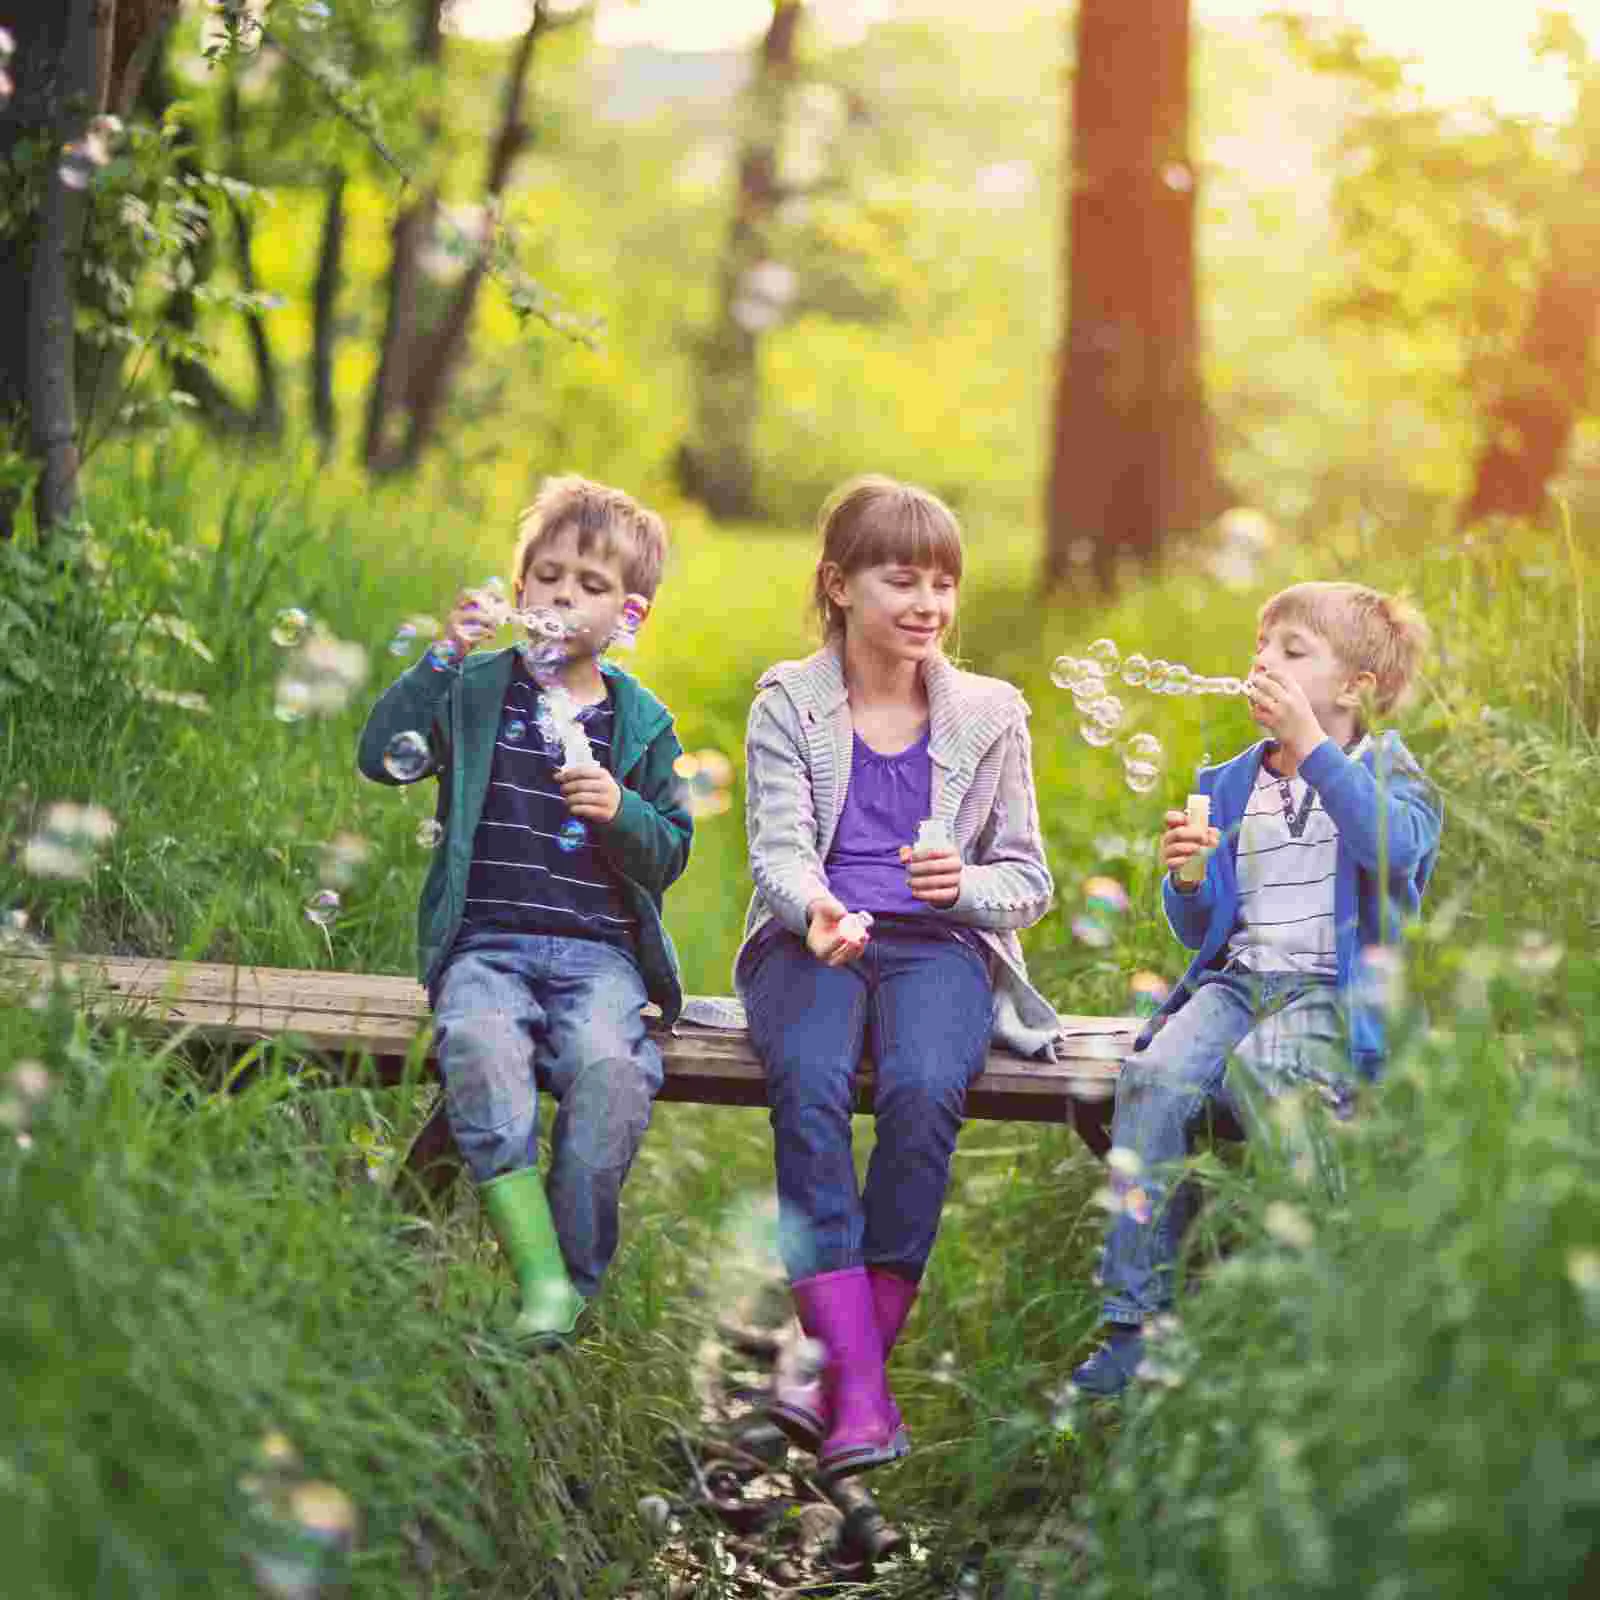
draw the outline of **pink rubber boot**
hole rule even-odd
[[[822,1375],[823,1413],[831,1423],[817,1453],[821,1476],[832,1479],[854,1474],[897,1460],[893,1442],[895,1422],[883,1370],[883,1341],[878,1327],[872,1287],[866,1268],[858,1266],[814,1276],[791,1285],[797,1311],[804,1331],[823,1345],[827,1353]]]
[[[870,1265],[867,1270],[874,1306],[875,1317],[883,1347],[883,1360],[886,1365],[919,1292],[919,1283]],[[911,1438],[891,1391],[890,1410],[892,1419],[891,1444],[897,1460],[910,1452]]]

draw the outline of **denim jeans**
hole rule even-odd
[[[663,1075],[662,1057],[639,1012],[646,1001],[642,975],[628,953],[599,941],[565,936],[483,932],[460,939],[431,991],[437,1053],[450,1125],[461,1153],[476,1182],[538,1164],[538,1089],[548,1090],[558,1102],[546,1190],[569,1275],[580,1294],[594,1295],[617,1246],[620,1189],[646,1131]]]
[[[968,1085],[983,1067],[991,1032],[992,996],[987,964],[977,950],[955,939],[898,929],[881,917],[861,958],[833,969],[811,956],[802,939],[785,931],[769,936],[743,980],[752,1041],[765,1066],[780,1207],[780,1246],[791,1281],[866,1263],[919,1280],[935,1240]],[[876,1069],[874,1109],[877,1137],[864,1185],[858,1188],[852,1154],[854,1081],[865,1042],[869,1042]]]
[[[1346,1054],[1343,1013],[1333,981],[1291,972],[1255,973],[1234,969],[1204,974],[1192,998],[1170,1017],[1145,1050],[1127,1058],[1118,1080],[1112,1129],[1113,1162],[1119,1149],[1137,1157],[1137,1166],[1113,1167],[1112,1188],[1120,1204],[1109,1223],[1101,1267],[1104,1320],[1138,1324],[1172,1304],[1172,1274],[1184,1228],[1193,1212],[1193,1193],[1183,1184],[1170,1193],[1173,1169],[1186,1158],[1190,1130],[1206,1108],[1226,1109],[1246,1131],[1258,1125],[1261,1103],[1295,1087],[1310,1088],[1331,1104],[1336,1115],[1348,1115],[1356,1080]]]

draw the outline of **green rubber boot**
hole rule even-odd
[[[518,1343],[546,1348],[561,1343],[573,1333],[586,1302],[570,1282],[538,1168],[530,1167],[492,1179],[479,1187],[481,1203],[519,1287],[520,1309],[509,1336]]]

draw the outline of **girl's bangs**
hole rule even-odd
[[[871,506],[861,520],[859,539],[849,565],[854,568],[888,565],[901,565],[938,570],[959,581],[963,567],[961,538],[958,527],[944,510],[916,497],[899,498]]]

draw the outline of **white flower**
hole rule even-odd
[[[1309,1218],[1297,1207],[1281,1201],[1274,1201],[1267,1206],[1263,1219],[1264,1226],[1269,1235],[1282,1244],[1293,1249],[1304,1250],[1311,1247],[1315,1239],[1315,1231]]]

